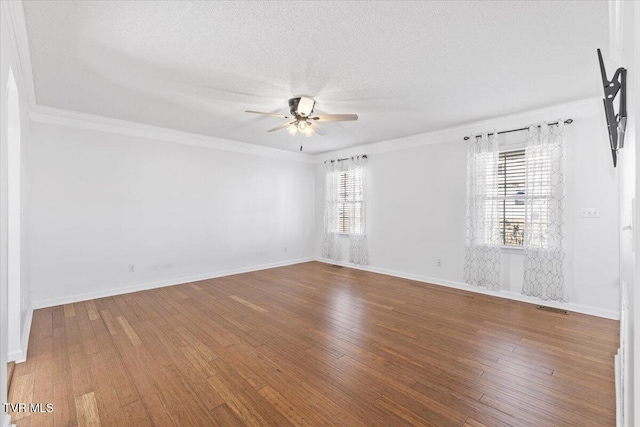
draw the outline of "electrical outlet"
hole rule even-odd
[[[442,261],[441,259],[437,259],[437,266],[440,267],[442,266]]]
[[[131,273],[135,272],[135,265],[133,264],[129,264],[128,267],[128,271]]]
[[[600,217],[599,213],[599,209],[595,208],[582,208],[581,213],[581,217],[584,218],[598,218]]]

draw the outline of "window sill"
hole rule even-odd
[[[522,254],[524,250],[525,249],[521,246],[500,246],[500,249],[502,253],[507,253]]]

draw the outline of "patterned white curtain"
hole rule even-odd
[[[364,265],[368,264],[368,247],[366,237],[366,199],[365,195],[366,187],[366,170],[367,158],[363,156],[355,156],[348,162],[349,174],[349,178],[348,182],[349,188],[347,192],[350,205],[349,212],[349,220],[350,228],[349,232],[350,240],[350,247],[349,262],[356,264]]]
[[[551,300],[564,302],[568,301],[564,284],[563,264],[564,258],[563,239],[565,199],[564,131],[564,120],[560,119],[557,126],[540,125],[529,128],[525,154],[525,228],[524,251],[524,282],[522,291],[524,295],[535,296],[545,300]]]
[[[495,291],[500,290],[500,272],[501,264],[498,190],[499,152],[497,131],[490,135],[484,134],[480,137],[472,136],[469,141],[467,161],[467,217],[464,278],[466,283],[477,286],[482,286]]]
[[[340,208],[338,199],[339,197],[338,192],[340,176],[339,172],[340,162],[334,161],[327,161],[325,164],[325,189],[324,212],[324,231],[322,245],[322,256],[333,260],[338,261],[340,257],[337,238],[339,223],[339,210]]]

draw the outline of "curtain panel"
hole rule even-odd
[[[499,204],[498,196],[499,150],[497,131],[490,135],[484,134],[480,137],[470,136],[467,158],[467,210],[464,281],[470,285],[482,286],[497,292],[500,288],[501,254],[500,249]]]
[[[565,137],[564,120],[560,119],[557,126],[549,126],[545,123],[539,126],[531,126],[528,131],[525,156],[525,228],[524,251],[524,282],[522,292],[525,295],[538,297],[544,300],[552,300],[562,302],[568,302],[564,280],[564,239],[565,183]]]
[[[336,261],[340,260],[340,256],[337,238],[339,223],[339,211],[338,190],[340,177],[339,172],[340,162],[336,162],[327,161],[325,164],[325,186],[324,209],[324,230],[322,244],[322,256]]]
[[[349,181],[350,188],[348,192],[351,198],[350,202],[349,217],[350,230],[349,235],[350,241],[349,262],[355,264],[364,265],[368,265],[368,248],[366,234],[366,199],[365,195],[366,189],[366,172],[367,158],[363,156],[354,156],[349,162],[349,170],[351,174]]]

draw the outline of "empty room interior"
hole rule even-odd
[[[637,277],[640,208],[636,207],[640,92],[640,3],[629,1],[51,1],[1,0],[0,293],[0,427],[119,426],[434,426],[439,427],[640,426],[640,291]]]

